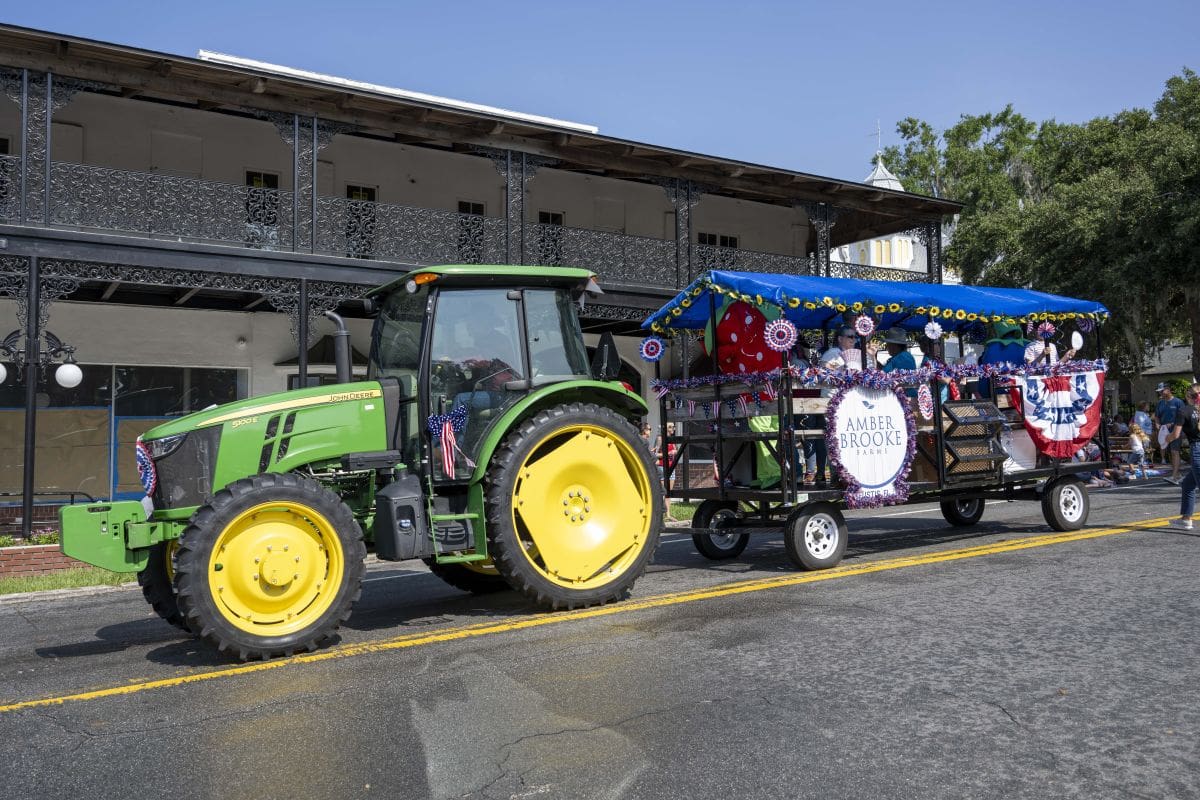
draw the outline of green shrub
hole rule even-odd
[[[20,543],[16,537],[9,535],[0,535],[0,547],[10,547],[18,545]]]

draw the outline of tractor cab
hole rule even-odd
[[[396,446],[407,465],[422,465],[421,438],[429,433],[440,447],[447,423],[454,440],[441,457],[428,459],[434,480],[463,480],[477,464],[483,439],[507,411],[540,387],[593,378],[576,310],[576,300],[594,278],[585,270],[463,266],[420,270],[375,292],[378,313],[372,333],[368,378],[374,380],[393,378],[400,384],[400,410]]]

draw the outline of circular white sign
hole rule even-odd
[[[881,494],[892,494],[895,481],[903,476],[908,448],[908,433],[904,408],[896,394],[890,390],[853,387],[845,390],[831,423],[836,438],[842,470],[852,476],[861,486],[860,497],[868,497]]]

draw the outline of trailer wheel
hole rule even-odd
[[[941,512],[946,521],[955,526],[965,527],[976,524],[983,516],[985,504],[983,499],[976,498],[972,499],[961,499],[945,500],[940,503]]]
[[[150,550],[147,566],[137,574],[137,580],[146,601],[150,604],[157,615],[170,624],[185,631],[190,632],[185,620],[179,609],[174,587],[174,561],[178,548],[178,539],[172,539],[153,545]]]
[[[592,404],[573,403],[543,410],[515,426],[494,455],[485,481],[489,547],[497,568],[511,586],[548,608],[576,608],[625,598],[653,555],[661,531],[663,498],[650,453],[641,441],[637,430],[615,411]]]
[[[365,554],[362,532],[350,509],[331,491],[315,481],[293,474],[263,474],[234,482],[218,492],[197,510],[179,540],[175,582],[179,606],[189,627],[219,649],[243,660],[284,655],[315,649],[347,619],[360,594]]]
[[[1056,531],[1071,531],[1080,529],[1086,524],[1090,509],[1090,500],[1086,486],[1078,478],[1070,477],[1058,480],[1045,489],[1041,499],[1043,514],[1048,524]]]
[[[737,533],[731,532],[724,534],[697,533],[692,535],[694,545],[699,553],[712,560],[721,560],[734,558],[741,554],[747,547],[750,537],[748,533]],[[709,499],[703,501],[697,508],[692,520],[692,528],[721,528],[736,520],[737,506],[734,502]]]
[[[422,559],[433,574],[452,587],[477,595],[506,591],[512,588],[496,568],[491,558],[483,562],[438,563],[432,556]]]
[[[832,503],[816,502],[795,509],[787,520],[784,533],[785,548],[790,559],[801,569],[816,570],[834,567],[842,560],[847,546],[848,538],[847,527],[842,513]]]

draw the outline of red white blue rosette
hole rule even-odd
[[[1040,338],[1045,339],[1049,339],[1053,337],[1056,332],[1056,327],[1053,323],[1046,321],[1038,325],[1037,332]]]
[[[932,392],[928,383],[922,383],[917,390],[917,401],[918,409],[923,418],[928,419],[932,419],[934,415],[934,404]]]
[[[940,340],[943,334],[943,327],[936,321],[929,321],[924,328],[924,332],[927,337],[932,340]]]
[[[641,343],[639,351],[641,358],[648,362],[657,362],[662,358],[665,352],[665,341],[660,337],[651,335],[645,338]]]
[[[796,343],[798,339],[798,331],[796,327],[791,321],[784,318],[780,318],[769,323],[765,326],[764,331],[767,346],[777,352],[785,352],[790,350]]]
[[[864,338],[870,337],[876,327],[874,319],[868,315],[864,314],[855,319],[854,328],[858,335]]]
[[[135,458],[139,479],[147,496],[152,495],[157,486],[157,473],[147,445],[138,437],[135,447]]]

